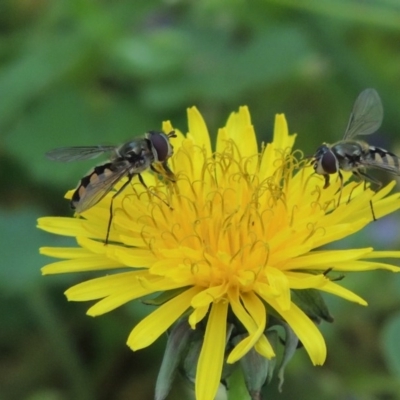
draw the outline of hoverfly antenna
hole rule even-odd
[[[172,131],[167,134],[168,138],[176,138],[177,136],[174,130]]]
[[[315,155],[306,155],[308,156],[304,156],[304,160],[308,161],[307,162],[307,164],[309,163],[310,165],[314,163],[315,159]]]

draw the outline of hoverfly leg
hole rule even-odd
[[[333,271],[333,267],[331,267],[329,268],[323,272],[323,275],[331,281],[339,281],[343,279],[344,279],[345,276],[342,274],[339,275],[332,278],[328,277],[328,274]]]
[[[140,183],[144,186],[146,190],[154,196],[161,200],[164,204],[166,204],[172,211],[173,209],[167,202],[154,192],[150,190],[146,184],[145,183],[142,176],[139,173],[138,176]]]
[[[338,202],[338,206],[340,205],[342,193],[343,187],[343,178],[342,174],[340,170],[338,170],[338,175],[340,182],[340,188]]]
[[[367,174],[366,172],[358,170],[359,171],[354,172],[359,178],[365,181],[368,181],[376,185],[378,185],[377,186],[379,190],[382,186],[382,182],[381,182],[378,180]]]
[[[161,174],[161,175],[165,177],[170,181],[175,183],[176,182],[176,178],[174,174],[169,167],[167,161],[165,161],[161,163],[162,169],[161,171],[154,167],[154,165],[151,165],[150,168],[153,172],[159,175]]]
[[[357,177],[361,180],[356,184],[357,185],[353,187],[349,195],[349,197],[347,201],[347,205],[348,204],[350,203],[353,191],[363,182],[364,182],[364,191],[366,188],[366,183],[365,179],[364,179],[360,176]],[[354,175],[354,172],[353,173]]]
[[[382,182],[379,181],[369,175],[365,172],[360,170],[355,171],[357,172],[353,172],[358,178],[364,181],[364,190],[366,190],[367,186],[367,181],[368,181],[376,185],[377,185],[378,189],[380,189],[382,185]],[[371,200],[369,201],[372,215],[374,221],[378,220],[377,219],[374,212],[372,201]]]
[[[373,219],[373,221],[376,221],[377,219],[375,215],[372,201],[370,200],[369,202],[372,215]],[[364,180],[364,192],[367,188],[367,180]]]
[[[323,188],[324,189],[328,188],[330,184],[330,179],[328,174],[325,174],[324,176],[323,174],[325,181]]]
[[[167,176],[170,181],[175,183],[176,181],[175,175],[174,174],[169,167],[167,161],[164,161],[162,164],[163,168],[167,174]]]
[[[110,208],[110,214],[107,228],[107,232],[105,241],[105,245],[109,244],[108,243],[109,236],[112,222],[113,216],[113,202],[115,198],[116,197],[120,194],[131,181],[133,177],[136,174],[133,174],[129,173],[127,177],[129,178],[127,180],[114,194],[111,199]]]

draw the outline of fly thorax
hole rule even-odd
[[[342,141],[332,146],[332,152],[336,155],[338,162],[339,166],[342,170],[349,171],[353,170],[359,166],[361,161],[364,156],[365,151],[364,149],[363,142],[359,141]]]
[[[126,143],[120,147],[117,151],[118,156],[118,160],[123,160],[127,162],[131,167],[133,173],[139,173],[147,169],[154,160],[153,154],[147,140],[143,139],[133,141]]]
[[[318,148],[314,156],[315,161],[313,167],[316,173],[322,175],[332,174],[337,172],[339,168],[337,158],[329,145],[324,144]]]
[[[141,154],[137,154],[133,152],[126,154],[125,158],[129,163],[131,166],[132,172],[137,173],[138,173],[142,172],[149,168],[153,160],[153,156],[143,150]]]
[[[364,151],[363,148],[363,142],[359,141],[341,141],[343,142],[339,142],[333,146],[332,145],[332,150],[336,155],[339,159],[348,157],[351,158],[356,158],[354,159],[361,157]]]

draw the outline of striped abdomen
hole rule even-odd
[[[368,154],[367,158],[373,161],[378,164],[382,164],[382,167],[386,166],[398,169],[400,168],[400,161],[398,156],[384,149],[377,147],[373,146],[369,146],[368,150]]]
[[[112,163],[107,163],[102,165],[94,167],[94,169],[87,175],[81,179],[75,191],[72,196],[70,204],[72,209],[77,209],[78,212],[81,212],[89,208],[99,201],[107,194],[109,190],[102,191],[100,187],[98,190],[98,196],[96,196],[95,201],[85,204],[85,196],[89,185],[96,185],[107,178],[115,173],[112,169]]]

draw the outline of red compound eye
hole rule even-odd
[[[161,162],[165,161],[171,154],[171,145],[169,144],[169,140],[167,136],[167,135],[162,132],[148,132],[150,133],[149,138],[157,154],[158,161]]]
[[[333,152],[331,150],[327,150],[323,155],[321,158],[321,165],[323,169],[326,173],[331,174],[336,173],[338,169],[337,166],[337,159]]]

